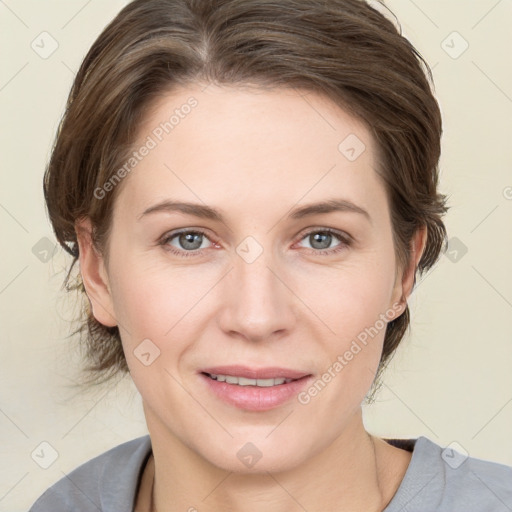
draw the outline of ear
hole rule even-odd
[[[81,274],[86,293],[90,301],[93,315],[97,321],[106,326],[113,327],[117,325],[117,322],[113,312],[113,302],[104,260],[92,243],[92,225],[89,218],[82,218],[76,221],[75,226],[79,248],[79,261]]]
[[[407,299],[412,292],[417,268],[422,255],[426,247],[427,235],[427,226],[424,225],[415,232],[411,241],[410,252],[411,255],[409,265],[404,269],[398,269],[396,276],[395,286],[393,292],[393,300],[392,304],[402,303],[403,308],[405,309]]]

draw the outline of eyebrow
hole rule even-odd
[[[143,217],[153,213],[162,212],[172,213],[173,212],[179,212],[197,217],[225,223],[224,215],[218,209],[208,206],[195,203],[172,201],[174,200],[166,200],[149,207],[136,218],[139,222]],[[310,204],[294,209],[288,214],[288,218],[299,219],[309,216],[334,212],[349,212],[361,214],[372,224],[372,220],[370,214],[363,208],[347,200],[336,198]]]

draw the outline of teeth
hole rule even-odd
[[[263,387],[269,387],[282,384],[291,382],[293,379],[278,378],[272,379],[251,379],[243,377],[239,377],[227,375],[222,375],[208,374],[212,379],[217,380],[221,382],[226,382],[230,384],[235,384],[243,386],[247,386],[249,385]]]

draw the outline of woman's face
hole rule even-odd
[[[100,270],[106,284],[104,291],[89,291],[96,318],[106,325],[119,325],[130,373],[142,397],[150,434],[180,442],[216,466],[233,471],[261,471],[291,468],[331,445],[340,434],[360,427],[360,406],[373,381],[382,350],[386,323],[404,311],[398,304],[404,291],[401,272],[397,275],[389,210],[384,187],[376,173],[375,146],[364,126],[319,95],[283,89],[251,91],[210,85],[203,92],[199,86],[167,95],[148,113],[135,146],[138,154],[127,165],[114,208],[108,267]],[[280,368],[260,377],[307,377],[293,383],[262,387],[248,387],[214,381],[201,372],[231,365],[239,366],[240,375],[259,377],[249,370]],[[245,454],[259,459],[253,469]],[[238,374],[236,369],[223,369],[217,373]],[[187,204],[186,208],[173,207],[171,203]]]

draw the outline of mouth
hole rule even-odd
[[[242,365],[224,365],[200,369],[200,372],[213,377],[240,378],[252,380],[278,379],[293,380],[297,380],[311,374],[310,373],[293,369],[280,367],[271,367],[253,368]]]
[[[264,411],[276,408],[288,402],[312,381],[313,375],[298,371],[280,368],[250,369],[246,367],[217,367],[200,371],[199,375],[207,388],[216,398],[220,398],[223,402],[240,409],[251,411]]]
[[[202,374],[207,376],[211,379],[219,382],[223,382],[240,386],[246,386],[269,387],[277,386],[289,383],[301,379],[281,378],[255,379],[244,377],[239,377],[230,375],[222,374],[211,374],[206,372],[202,372]]]

